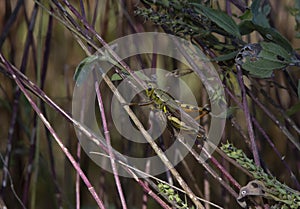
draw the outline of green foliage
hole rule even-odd
[[[296,24],[295,29],[297,32],[296,37],[299,38],[300,38],[300,0],[295,0],[294,7],[291,7],[289,8],[290,14],[294,16],[295,18]]]
[[[240,51],[236,57],[236,63],[240,65],[252,75],[263,78],[270,77],[275,69],[281,69],[286,67],[295,63],[296,58],[295,58],[283,48],[279,45],[271,42],[262,42],[255,44],[248,44]]]
[[[135,13],[156,24],[164,27],[168,31],[185,38],[192,37],[199,37],[207,46],[223,53],[229,53],[237,50],[238,46],[231,42],[241,42],[239,30],[237,25],[232,18],[225,13],[211,8],[204,5],[187,1],[178,1],[174,0],[166,1],[143,1],[151,7],[147,8],[138,8]],[[228,41],[226,42],[220,41],[215,34],[225,36]]]
[[[111,78],[112,81],[119,81],[123,79],[119,74],[115,73],[114,73]]]
[[[294,105],[290,108],[287,110],[287,115],[291,116],[298,113],[299,111],[300,113],[300,102]],[[298,96],[298,100],[300,100],[299,98]]]
[[[221,28],[230,34],[236,37],[240,38],[240,36],[241,36],[237,25],[232,18],[222,11],[215,10],[200,4],[193,3],[192,5],[195,5],[196,9],[194,10],[198,12],[202,15],[205,16]]]
[[[290,188],[286,185],[277,180],[274,176],[268,174],[260,167],[254,164],[253,160],[248,158],[244,152],[240,149],[238,149],[232,144],[228,143],[222,145],[221,148],[228,156],[236,161],[240,165],[252,174],[253,178],[258,181],[261,186],[260,190],[254,190],[258,193],[254,194],[257,196],[261,195],[276,202],[275,205],[279,208],[300,208],[300,193]],[[249,194],[249,189],[244,189],[242,187],[241,192],[243,197],[247,196],[245,193],[246,190]],[[250,195],[254,196],[253,191]],[[244,201],[239,204],[244,204]],[[242,198],[238,199],[239,202]]]
[[[252,75],[263,78],[270,77],[275,69],[281,69],[299,62],[294,56],[294,52],[290,42],[275,29],[270,26],[268,15],[272,12],[270,5],[266,3],[262,4],[260,0],[255,0],[247,10],[239,17],[241,21],[238,26],[232,17],[221,11],[210,7],[202,3],[196,3],[188,1],[167,0],[149,1],[145,1],[150,7],[148,8],[138,8],[135,13],[156,24],[164,27],[164,28],[173,33],[184,37],[188,36],[200,38],[205,45],[216,52],[217,56],[214,61],[223,62],[233,60],[237,52],[239,47],[249,47],[241,39],[241,35],[248,35],[254,31],[258,32],[266,40],[260,43],[261,50],[256,55],[243,57],[243,63],[236,62],[239,64]],[[224,36],[226,43],[222,42],[214,33]],[[233,66],[233,62],[227,62],[227,64]]]
[[[154,24],[163,26],[169,29],[174,33],[177,35],[183,36],[188,35],[192,35],[190,36],[197,35],[205,36],[209,33],[205,30],[205,28],[198,27],[194,24],[190,18],[184,15],[182,16],[174,16],[174,14],[170,13],[163,9],[156,11],[155,10],[151,8],[147,9],[143,8],[138,8],[134,13],[143,17],[147,20],[151,20]],[[197,17],[197,21],[202,22],[202,24],[205,24],[204,19],[198,18]]]
[[[265,28],[270,28],[270,23],[269,25],[268,17],[266,17],[270,14],[271,8],[269,4],[264,4],[264,2],[259,0],[254,0],[250,8],[251,8],[252,18],[252,22],[256,25],[258,25]]]
[[[159,183],[158,185],[158,189],[160,193],[161,194],[169,199],[169,201],[173,202],[176,206],[176,208],[181,209],[194,209],[194,206],[189,207],[186,201],[187,200],[183,201],[180,197],[179,194],[175,192],[175,190],[168,185],[167,184]]]
[[[231,52],[227,54],[221,55],[211,60],[216,61],[217,61],[217,62],[229,60],[235,58],[238,52],[236,51],[232,51],[234,52]]]
[[[37,115],[47,120],[54,130],[50,131],[38,131],[45,126],[38,122],[38,117],[34,117],[34,110],[24,95],[18,98],[19,90],[13,77],[6,65],[1,61],[0,91],[1,139],[1,151],[9,162],[4,170],[2,161],[2,178],[3,196],[1,200],[2,207],[14,208],[26,205],[22,208],[58,208],[73,207],[75,203],[74,194],[80,195],[80,208],[96,208],[96,202],[87,194],[85,186],[80,187],[80,191],[75,190],[75,172],[66,161],[63,151],[67,150],[75,155],[78,140],[74,140],[74,128],[68,115],[63,110],[69,111],[68,107],[72,106],[71,95],[72,76],[63,67],[72,66],[80,58],[82,50],[93,52],[103,45],[102,39],[106,41],[138,31],[130,31],[138,28],[148,32],[156,29],[139,21],[132,13],[132,8],[136,8],[136,2],[124,1],[121,6],[116,1],[106,0],[97,5],[97,1],[50,1],[45,2],[17,1],[10,5],[11,1],[0,1],[3,15],[1,38],[2,56],[14,66],[17,77],[31,97],[43,114]],[[267,1],[252,0],[253,4],[236,11],[236,2],[244,4],[244,0],[230,1],[226,6],[227,14],[223,12],[224,1],[166,0],[143,0],[138,2],[137,15],[162,27],[165,32],[186,38],[203,49],[216,66],[228,96],[226,99],[232,107],[226,114],[213,115],[200,122],[209,126],[209,121],[211,117],[220,117],[228,119],[225,134],[242,145],[244,141],[240,136],[247,137],[248,122],[241,116],[241,111],[249,111],[254,127],[254,137],[259,136],[258,152],[264,152],[267,146],[266,135],[275,140],[280,147],[280,152],[287,156],[284,160],[274,159],[274,151],[266,153],[265,164],[266,169],[272,164],[283,161],[288,169],[281,169],[280,165],[273,169],[273,176],[254,164],[242,151],[232,147],[228,147],[230,155],[252,174],[253,179],[241,188],[238,202],[243,206],[252,203],[244,201],[252,196],[268,200],[270,208],[278,209],[299,208],[299,192],[291,189],[274,177],[290,177],[287,181],[295,180],[293,187],[297,185],[299,156],[292,144],[281,146],[294,138],[298,140],[299,132],[300,84],[298,68],[290,72],[291,79],[287,79],[287,75],[283,73],[274,74],[274,78],[262,82],[250,77],[254,76],[263,78],[271,76],[274,70],[288,67],[292,65],[299,66],[296,54],[288,40],[272,26],[278,24],[276,15],[288,3],[284,1],[276,1],[281,7],[271,8]],[[235,201],[231,197],[232,182],[219,183],[228,173],[238,182],[246,179],[244,172],[233,172],[220,164],[215,164],[219,160],[225,163],[226,159],[216,158],[217,161],[208,161],[207,166],[214,163],[214,167],[204,167],[189,156],[186,169],[182,172],[182,166],[177,167],[191,189],[201,193],[204,178],[212,187],[210,201],[220,203],[225,208],[234,208]],[[107,208],[119,208],[120,203],[112,175],[97,167],[83,155],[78,161],[84,173],[89,173],[90,191],[94,188],[102,194],[99,198],[105,202]],[[104,88],[103,95],[105,113],[108,117],[109,130],[113,144],[122,153],[130,155],[137,150],[146,157],[153,155],[152,149],[135,149],[135,143],[120,137],[114,127],[110,116],[111,112],[110,98],[114,93]],[[148,190],[149,197],[146,203],[148,208],[160,208],[154,195],[164,196],[166,204],[170,204],[175,208],[193,208],[186,199],[188,195],[183,194],[169,185],[159,184],[160,194]],[[119,68],[110,51],[105,51],[97,55],[89,56],[78,65],[74,78],[76,85],[80,85],[89,79],[87,75],[101,69],[99,63],[105,60]],[[133,179],[120,177],[128,208],[141,208],[143,193]],[[145,56],[145,59],[125,59],[126,63],[144,67],[156,60],[157,66],[165,66],[174,70],[182,67],[165,58],[151,61],[151,56]],[[244,79],[245,85],[252,91],[246,91],[249,108],[241,108],[241,89],[237,81],[235,67],[236,63],[241,66],[248,77]],[[300,0],[295,0],[295,6],[289,9],[296,21],[295,29],[299,38],[300,20]],[[166,116],[173,127],[189,128],[182,118],[166,111]],[[120,69],[112,73],[111,81],[119,81],[125,78],[136,79],[124,70]],[[155,91],[154,97],[164,108],[171,108],[173,104],[165,99],[163,92]],[[208,98],[202,92],[202,88],[185,79],[202,102]],[[161,139],[156,141],[157,145],[167,145],[175,139],[171,133],[162,135]],[[33,163],[36,157],[46,161],[48,168],[42,167],[42,172],[36,172],[41,168]],[[53,142],[51,134],[60,138],[60,144],[65,144],[66,148],[60,150]],[[150,177],[142,180],[149,183],[149,188],[155,187],[155,181]],[[137,77],[146,83],[151,80],[136,73]],[[286,15],[282,15],[284,20],[281,24],[291,25]],[[210,100],[211,104],[219,97],[218,90]],[[174,76],[182,76],[189,73],[178,70]],[[8,180],[4,181],[6,171],[10,171]],[[146,115],[135,111],[147,121]],[[99,173],[104,173],[99,184]],[[57,7],[57,2],[62,3],[61,7]],[[211,172],[212,176],[202,174]],[[41,87],[45,91],[40,91],[37,86]],[[163,173],[159,178],[166,178]],[[11,172],[23,170],[27,172]],[[272,16],[272,25],[269,21]],[[30,181],[35,178],[39,181]]]
[[[270,12],[270,8],[271,8],[269,4],[261,5],[262,2],[259,0],[255,0],[252,4],[250,8],[251,9],[246,10],[242,16],[239,17],[242,21],[239,25],[239,29],[241,34],[243,35],[247,35],[254,31],[256,31],[261,35],[263,36],[266,41],[268,41],[276,43],[287,50],[289,53],[293,53],[293,49],[291,45],[287,39],[283,36],[275,29],[271,27],[268,20],[268,16]]]
[[[95,66],[96,62],[94,61],[97,61],[98,57],[97,55],[94,55],[92,56],[87,57],[83,60],[82,60],[76,68],[73,78],[76,83],[77,86],[81,85],[87,78],[89,74]]]

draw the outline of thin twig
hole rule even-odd
[[[123,105],[123,107],[134,123],[139,130],[145,138],[155,152],[162,161],[170,171],[175,178],[182,187],[193,202],[199,209],[204,209],[203,205],[198,201],[196,196],[191,190],[187,184],[177,171],[161,149],[158,146],[149,134],[145,129],[142,124],[136,116],[132,111],[128,105]],[[103,74],[102,76],[106,83],[117,98],[120,102],[122,104],[127,104],[123,97],[112,83],[110,79],[109,79],[107,75]]]
[[[252,152],[254,160],[256,165],[260,166],[260,160],[258,152],[258,149],[255,140],[254,132],[252,123],[251,116],[249,110],[246,92],[245,85],[243,80],[243,76],[241,67],[238,65],[236,66],[237,72],[237,78],[239,85],[241,89],[242,99],[243,109],[245,116],[247,124],[249,137],[250,139]]]
[[[171,162],[167,159],[165,155],[157,145],[145,129],[141,123],[135,115],[131,110],[128,105],[124,105],[125,110],[146,139],[156,153],[171,172],[178,182],[187,193],[195,205],[199,208],[204,208],[202,204],[198,201],[196,196],[191,190],[183,179],[173,166]],[[79,13],[67,0],[62,0],[66,5],[73,13],[97,39],[109,52],[115,60],[117,60],[126,71],[130,73],[133,78],[142,86],[145,86],[145,83],[140,80],[125,63],[111,48],[95,30],[85,20]],[[113,85],[109,85],[111,82],[109,78],[105,75],[103,75],[104,80],[115,94],[119,100],[122,104],[126,104],[126,101],[122,97],[117,90]],[[56,5],[62,6],[56,1],[54,1]]]
[[[0,52],[0,57],[1,61],[6,67],[8,71],[9,71],[16,83],[24,94],[28,101],[31,105],[34,110],[38,115],[53,137],[64,153],[70,161],[73,166],[75,169],[80,175],[83,181],[86,185],[89,191],[90,192],[97,203],[97,204],[101,209],[105,209],[105,207],[103,203],[99,198],[94,188],[84,173],[78,165],[76,161],[62,142],[62,141],[58,136],[47,119],[44,116],[40,110],[34,102],[21,82],[19,77],[15,74],[13,69],[12,67],[6,60]]]
[[[247,4],[246,6],[245,1],[239,0],[230,0],[232,4],[233,4],[243,12],[245,12],[247,8]]]
[[[272,141],[264,130],[258,122],[253,116],[251,116],[251,120],[252,120],[254,125],[257,129],[257,130],[261,132],[261,133],[265,138],[273,149],[275,153],[276,153],[280,160],[289,171],[292,177],[292,179],[295,175],[290,167],[285,161],[283,157],[279,152]],[[225,89],[228,94],[241,109],[242,107],[242,105],[229,89],[226,86]],[[248,141],[248,139],[243,132],[239,126],[235,121],[236,120],[232,119],[232,123],[234,126],[241,134],[245,140],[246,141]],[[259,107],[263,109],[263,111],[266,111],[266,113],[270,118],[270,116],[273,117],[273,116],[270,111],[262,105],[261,106],[258,104]],[[297,186],[299,183],[297,179],[293,179]],[[252,98],[253,95],[250,95],[253,100],[255,101],[255,98]],[[250,144],[251,143],[247,144],[250,145]],[[270,115],[267,114],[269,114],[270,112]]]
[[[51,107],[61,114],[64,117],[76,127],[80,132],[80,134],[85,134],[95,145],[100,146],[101,149],[107,153],[108,153],[108,149],[106,145],[107,144],[104,144],[102,139],[100,139],[86,128],[86,127],[81,125],[81,123],[75,120],[69,115],[61,108],[55,103],[38,87],[32,82],[23,74],[13,66],[11,65],[10,64],[11,69],[8,73],[12,79],[16,75],[17,75],[21,82],[36,95],[44,101]],[[170,209],[170,207],[158,196],[147,186],[144,185],[143,181],[140,180],[134,172],[135,170],[134,168],[130,168],[133,170],[126,170],[142,187],[146,192],[164,208],[166,209]],[[124,159],[119,157],[120,156],[116,156],[121,161],[118,161],[124,165]],[[0,56],[4,57],[1,53]],[[11,74],[12,71],[15,74]]]
[[[18,0],[18,2],[17,2],[13,12],[10,14],[9,18],[6,22],[5,26],[2,29],[0,37],[0,49],[2,49],[3,44],[9,34],[9,32],[11,28],[14,24],[18,15],[20,9],[23,4],[24,6],[24,0]],[[9,9],[9,7],[6,8]],[[5,11],[8,12],[10,11]],[[7,2],[9,2],[8,0]]]
[[[14,187],[14,185],[12,177],[8,169],[7,165],[6,165],[3,157],[1,153],[0,154],[0,159],[3,164],[3,169],[7,170],[8,182],[10,182],[10,187],[14,196],[19,204],[20,204],[23,209],[26,209],[26,207],[19,196],[18,195]],[[2,199],[1,197],[0,205],[1,209],[7,209],[7,208],[4,204],[3,202],[2,204]]]
[[[162,180],[143,171],[124,163],[124,162],[117,160],[115,161],[129,170],[131,172],[136,172],[132,174],[135,180],[139,180],[139,181],[141,180],[137,178],[136,174],[141,175],[144,177],[152,178],[153,179],[160,183],[167,185],[168,185],[172,188],[185,194],[187,193],[183,190],[173,185],[171,185],[167,182]],[[202,198],[197,197],[197,199],[201,201],[209,204],[217,208],[222,209],[222,207],[217,205]],[[93,152],[90,154],[94,154],[99,155],[104,157],[109,158],[109,156],[102,153]],[[156,187],[154,183],[148,179],[146,179],[149,184],[154,188]],[[148,194],[151,196],[156,194],[152,192],[154,191],[148,190],[150,191],[146,190],[144,191],[148,191]],[[145,183],[146,182],[140,181],[144,183],[139,185],[143,185],[144,190]],[[163,201],[163,205],[160,206],[166,205]],[[160,199],[157,195],[156,198],[158,198]],[[166,207],[169,208],[171,207]],[[159,201],[158,203],[160,203]]]
[[[95,80],[95,88],[99,107],[102,120],[102,122],[104,133],[105,138],[108,148],[109,155],[113,173],[115,180],[117,188],[123,209],[127,209],[127,206],[123,191],[118,173],[115,162],[115,157],[112,151],[110,135],[109,132],[106,119],[105,112],[103,105],[103,103],[101,93],[99,89],[99,84],[97,80]],[[96,79],[96,76],[93,77]]]
[[[218,174],[218,173],[213,170],[209,165],[196,151],[192,149],[184,142],[184,137],[179,134],[178,133],[177,137],[181,144],[185,146],[194,157],[205,169],[205,170],[209,172],[211,176],[219,182],[233,197],[237,197],[239,195],[221,178]],[[209,153],[208,154],[204,147],[202,150],[203,152],[206,156],[206,158],[212,158]],[[234,184],[239,188],[240,188],[239,184],[234,180],[233,182],[235,182]],[[231,178],[229,179],[233,180],[233,178]],[[200,146],[199,144],[198,146]],[[228,175],[230,175],[229,173]]]

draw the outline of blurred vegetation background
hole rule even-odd
[[[80,196],[80,208],[98,208],[96,202],[85,185],[81,182],[79,191],[75,190],[78,174],[62,150],[53,139],[14,80],[3,59],[0,66],[0,134],[1,170],[0,174],[1,194],[0,208],[17,208],[76,208],[76,194]],[[1,56],[43,90],[45,94],[66,112],[71,114],[73,88],[75,84],[73,78],[76,67],[87,55],[85,49],[78,43],[78,39],[56,16],[63,18],[60,8],[55,6],[55,1],[3,0],[0,4],[0,40]],[[300,123],[298,82],[300,78],[299,66],[291,66],[284,70],[275,70],[270,78],[257,78],[244,71],[244,84],[249,90],[247,96],[250,114],[256,119],[251,121],[254,131],[255,142],[259,155],[260,165],[264,170],[292,188],[299,191],[300,163],[300,155],[295,143],[299,144],[299,129]],[[244,35],[239,41],[226,31],[215,35],[216,39],[231,48],[220,48],[208,44],[212,37],[204,36],[197,39],[197,33],[193,34],[171,28],[167,21],[171,12],[163,6],[167,2],[189,2],[187,1],[138,1],[122,0],[118,1],[104,0],[89,0],[87,1],[70,1],[71,5],[79,11],[107,43],[118,38],[133,33],[159,31],[178,35],[196,44],[203,49],[207,49],[208,55],[215,54],[213,58],[233,52],[238,53],[245,44],[267,40],[255,28],[254,32]],[[107,208],[122,208],[113,175],[98,167],[83,151],[79,154],[80,147],[72,124],[56,109],[52,108],[33,93],[29,94],[53,127],[57,134],[76,160],[79,158],[80,166],[90,181],[96,192]],[[242,105],[242,95],[237,77],[234,56],[228,60],[215,62],[216,66],[224,84],[228,89],[226,98],[231,114],[228,118],[222,142],[228,141],[244,151],[249,158],[253,158],[248,132],[249,126],[245,112],[233,99],[237,99]],[[218,205],[222,208],[240,208],[236,198],[204,169],[190,154],[183,163],[175,167],[196,195]],[[290,42],[294,50],[292,55],[298,58],[300,2],[296,0],[277,1],[262,1],[262,5],[270,5],[271,11],[266,16],[271,26]],[[149,197],[143,188],[132,179],[120,177],[128,208],[164,208],[159,202]],[[246,7],[250,8],[252,1],[234,0],[215,1],[201,1],[205,6],[224,11],[238,24],[242,21],[240,17],[246,12]],[[222,167],[242,186],[246,185],[252,178],[234,167],[217,154],[216,158]],[[168,204],[178,208],[163,190],[152,190]],[[88,35],[92,34],[77,17],[68,10],[67,1],[60,2]],[[200,93],[196,97],[205,104],[207,99],[199,84],[194,84]],[[216,164],[208,162],[227,183],[230,187],[233,183],[224,177],[224,173],[216,168]],[[119,148],[127,154],[129,144],[120,138],[117,143],[124,143]],[[263,198],[263,203],[253,203],[254,207],[267,207],[270,198]],[[163,59],[161,66],[173,66],[172,60]],[[104,97],[111,98],[113,94],[107,90],[103,90]],[[168,172],[157,177],[169,181]],[[212,25],[218,29],[223,27],[213,21]],[[166,20],[158,15],[162,10],[166,16]],[[177,192],[184,201],[186,197],[182,192]],[[233,186],[235,193],[239,194],[239,188]],[[146,9],[152,8],[153,13],[146,13]],[[192,209],[192,202],[187,200],[188,206]],[[206,208],[216,208],[204,203]],[[110,106],[109,101],[105,101],[106,107]],[[88,50],[91,45],[85,44]],[[291,138],[297,140],[293,144]],[[271,145],[267,138],[273,141]],[[49,14],[50,7],[54,8]],[[232,93],[233,97],[229,95],[228,91]],[[112,137],[116,134],[111,132]]]

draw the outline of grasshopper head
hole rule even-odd
[[[149,83],[147,84],[148,88],[146,89],[146,93],[147,97],[151,97],[152,96],[155,89],[155,84],[153,83]]]

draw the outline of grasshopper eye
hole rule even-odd
[[[210,111],[211,113],[211,109],[208,107],[204,107],[203,110],[204,111],[209,113]]]
[[[241,192],[241,196],[245,197],[247,195],[247,191],[246,190],[242,190]]]
[[[148,85],[147,91],[149,92],[153,90],[154,89],[154,85],[152,83],[148,83],[147,87]]]

